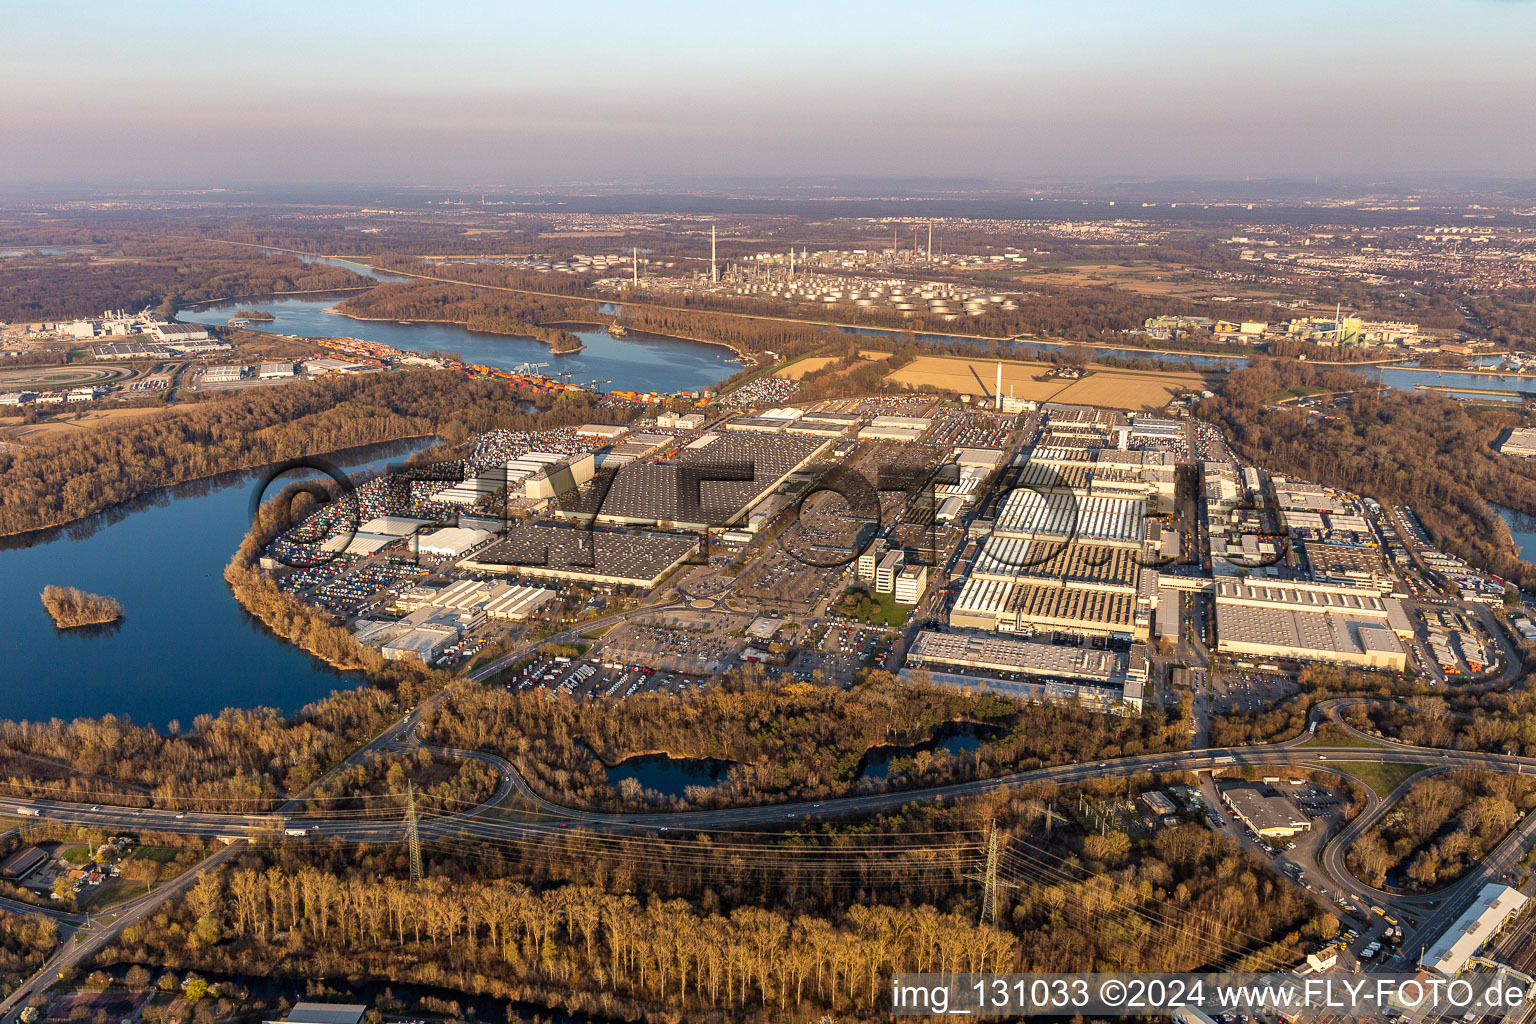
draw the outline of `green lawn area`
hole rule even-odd
[[[88,891],[77,904],[79,910],[97,913],[127,902],[150,891],[149,883],[124,881],[113,885],[104,885]]]
[[[891,594],[870,593],[860,590],[850,590],[833,605],[831,610],[869,624],[899,627],[905,623],[914,606],[897,603]],[[845,598],[851,593],[858,599],[856,603]]]
[[[58,853],[59,858],[66,863],[77,866],[84,864],[89,859],[90,853],[84,845],[69,846]]]
[[[1391,762],[1329,762],[1329,766],[1345,773],[1370,786],[1378,796],[1385,797],[1398,787],[1403,781],[1429,767],[1419,763]]]
[[[1266,401],[1271,403],[1293,398],[1298,399],[1325,392],[1326,389],[1310,385],[1299,385],[1289,389],[1273,393],[1267,397]]]
[[[1300,745],[1304,747],[1314,746],[1336,747],[1342,745],[1373,748],[1382,748],[1388,745],[1366,737],[1349,734],[1347,741],[1341,744],[1337,739],[1315,735],[1310,737]]]
[[[142,846],[134,849],[126,859],[135,860],[149,860],[164,865],[174,861],[179,852],[175,847],[159,846]]]

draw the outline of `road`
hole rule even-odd
[[[39,970],[0,1004],[0,1024],[10,1024],[32,995],[44,990],[64,972],[86,961],[119,937],[125,929],[149,916],[165,902],[190,888],[201,874],[230,860],[246,845],[242,842],[236,842],[216,850],[198,864],[162,886],[116,909],[108,922],[98,918],[65,940]]]

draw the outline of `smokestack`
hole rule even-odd
[[[637,246],[632,251],[632,284],[637,287],[638,285],[638,269]]]
[[[996,394],[996,408],[1001,410],[1003,406],[1002,383],[1002,375],[1003,369],[1000,359],[997,364],[995,396]]]
[[[795,255],[792,245],[788,253],[789,257],[789,275],[792,279],[794,272]]]
[[[718,274],[716,258],[716,228],[712,223],[711,234],[711,279],[712,283],[718,282]]]
[[[933,241],[932,222],[929,222],[928,227],[928,237],[926,253],[927,258],[931,261],[933,257]]]

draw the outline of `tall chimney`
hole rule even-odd
[[[996,408],[1001,410],[1003,406],[1002,383],[1002,375],[1003,369],[1000,359],[997,364],[995,397],[996,395]]]

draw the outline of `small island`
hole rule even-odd
[[[231,319],[243,319],[253,321],[271,321],[275,320],[275,315],[267,311],[259,310],[237,310],[232,314]]]
[[[58,628],[63,629],[114,622],[122,617],[123,611],[121,604],[115,599],[82,591],[76,588],[51,585],[44,587],[41,596],[42,602]]]

